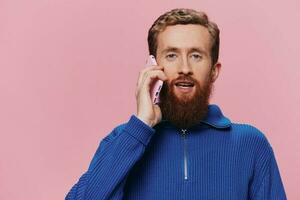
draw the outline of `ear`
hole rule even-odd
[[[212,82],[215,82],[219,75],[221,67],[221,63],[219,62],[217,62],[213,67],[211,73],[211,78]]]

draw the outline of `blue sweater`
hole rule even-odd
[[[164,120],[152,128],[146,125],[133,114],[127,123],[119,125],[101,141],[88,169],[67,194],[66,199],[71,200],[117,200],[121,199],[138,200],[192,200],[196,199],[207,200],[285,200],[286,196],[272,147],[263,133],[251,125],[233,123],[223,115],[219,107],[211,103],[207,116],[195,126],[187,130],[179,130],[167,121]]]

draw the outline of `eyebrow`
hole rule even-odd
[[[179,48],[169,46],[165,48],[162,52],[162,54],[172,51],[175,52],[180,52]],[[190,47],[192,48],[188,48],[188,52],[192,52],[196,51],[203,54],[207,54],[202,48],[198,47]]]

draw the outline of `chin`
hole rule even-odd
[[[195,90],[193,87],[193,90],[189,92],[181,92],[177,90],[176,91],[176,87],[174,92],[176,97],[180,100],[187,100],[192,99],[195,95]]]

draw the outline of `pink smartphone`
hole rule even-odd
[[[157,80],[153,86],[150,90],[150,94],[153,104],[158,104],[160,100],[159,98],[159,94],[163,85],[163,81],[161,80]],[[148,57],[146,66],[158,65],[157,64],[155,57],[153,55],[149,55],[149,57]]]

